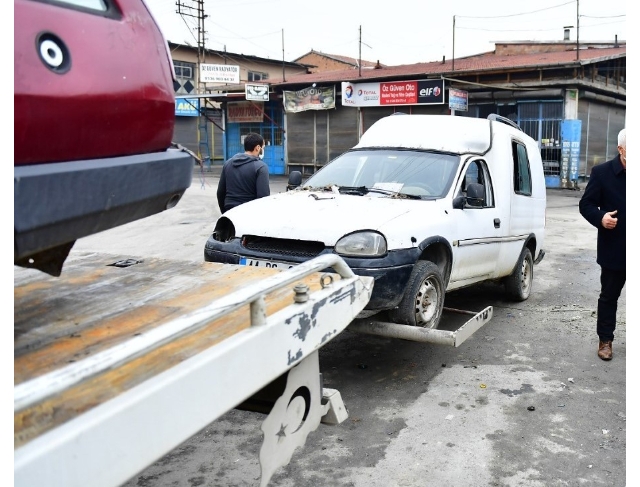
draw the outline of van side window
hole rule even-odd
[[[475,160],[469,164],[462,179],[460,189],[457,195],[467,196],[467,188],[469,184],[474,183],[483,185],[484,189],[484,200],[480,206],[472,205],[472,207],[480,208],[492,207],[494,206],[492,185],[488,170],[485,161],[481,160]]]
[[[514,193],[524,195],[531,196],[532,192],[532,187],[529,161],[525,146],[513,140],[512,144],[512,148],[514,164]]]

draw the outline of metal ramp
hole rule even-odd
[[[478,312],[445,307],[438,329],[432,329],[393,323],[385,321],[380,321],[380,315],[374,315],[368,318],[357,318],[348,326],[348,330],[354,332],[412,341],[438,344],[458,347],[491,319],[493,315],[493,307],[489,306]],[[460,322],[465,318],[467,319],[460,326]],[[456,329],[450,330],[445,328],[457,327]]]

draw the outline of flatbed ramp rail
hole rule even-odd
[[[265,486],[277,468],[288,463],[294,451],[321,422],[342,422],[347,416],[338,391],[322,389],[317,350],[347,327],[370,300],[373,278],[356,276],[338,255],[323,255],[286,271],[221,264],[158,260],[122,260],[102,254],[85,254],[68,261],[61,277],[55,278],[34,270],[14,268],[14,486],[21,487],[44,485],[51,487],[112,487],[121,485],[223,414],[247,400],[274,381],[286,377],[286,387],[262,425],[264,440],[260,455],[261,485]],[[336,273],[323,272],[332,267]]]
[[[459,320],[454,316],[465,316],[469,319],[454,330],[434,329],[392,323],[381,320],[375,315],[365,318],[357,318],[349,325],[348,330],[353,332],[380,336],[390,338],[458,347],[490,320],[493,315],[493,307],[489,306],[478,312],[447,307],[443,308],[443,316],[440,326],[448,321],[454,323]]]

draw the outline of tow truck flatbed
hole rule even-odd
[[[52,277],[31,269],[14,268],[14,480],[16,486],[113,487],[123,483],[222,415],[287,373],[289,384],[269,416],[280,416],[263,424],[265,440],[261,454],[262,485],[266,485],[275,468],[288,462],[294,449],[302,444],[332,407],[341,408],[339,394],[330,405],[324,397],[318,370],[317,350],[345,329],[365,306],[371,296],[372,278],[355,276],[338,256],[322,256],[285,271],[235,265],[153,259],[135,260],[107,254],[84,253],[69,259],[60,277]],[[301,422],[297,432],[287,430],[290,442],[279,442],[281,419],[293,416]],[[335,423],[345,418],[346,411],[332,411]],[[298,393],[301,388],[309,391],[301,400]]]

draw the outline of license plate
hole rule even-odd
[[[295,264],[284,262],[256,259],[241,257],[239,264],[242,265],[258,267],[271,268],[279,269],[283,270],[288,269],[295,266]]]

